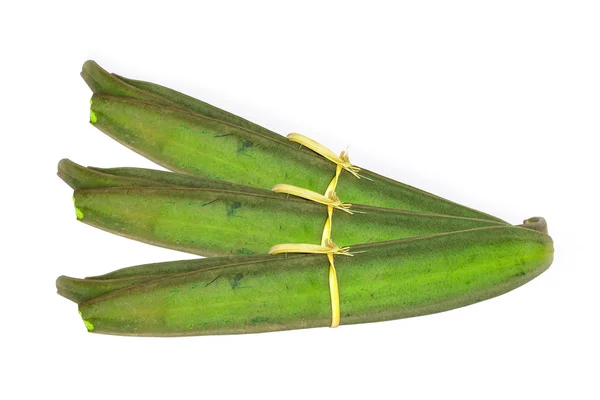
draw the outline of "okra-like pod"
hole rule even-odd
[[[254,254],[267,253],[272,246],[279,243],[316,243],[320,241],[327,212],[325,206],[299,198],[258,194],[217,189],[205,189],[170,187],[113,187],[96,189],[76,190],[73,197],[79,220],[104,230],[147,243],[195,254],[210,256],[233,254]],[[373,242],[461,230],[500,224],[491,221],[397,210],[358,205],[352,205],[353,216],[343,212],[336,212],[332,234],[337,242],[344,245]]]
[[[117,270],[103,275],[80,279],[61,276],[57,281],[58,294],[78,303],[118,289],[133,286],[163,277],[197,271],[202,269],[220,267],[228,265],[272,260],[273,255],[243,255],[215,257],[138,265]],[[547,234],[547,227],[545,219],[539,217],[535,217],[527,220],[520,226]]]
[[[230,182],[212,180],[188,175],[151,169],[130,167],[110,168],[84,167],[68,159],[64,159],[59,162],[57,175],[75,190],[114,187],[171,187],[194,188],[216,189],[257,194],[282,199],[288,199],[287,195],[253,187],[246,185],[234,184]],[[545,219],[538,217],[533,217],[524,221],[523,226],[529,229],[537,230],[544,233],[548,233]],[[490,221],[490,225],[496,225],[500,223]]]
[[[106,289],[111,279],[94,279],[90,285],[105,285],[96,295],[88,288],[86,300],[79,304],[79,310],[89,331],[99,333],[141,336],[173,336],[245,333],[328,326],[331,319],[330,297],[327,282],[327,258],[321,254],[260,257],[254,262],[251,255],[237,264],[234,258],[225,259],[224,264],[180,274],[172,274],[137,284]],[[471,304],[508,292],[539,275],[551,264],[553,253],[552,239],[545,234],[524,228],[501,225],[436,235],[355,246],[351,249],[353,257],[336,256],[336,266],[339,283],[342,325],[402,318],[439,312]],[[59,278],[60,290],[66,293],[78,292],[79,281],[68,278]],[[135,275],[118,279],[141,279]]]
[[[266,129],[217,108],[174,91],[151,84],[124,80],[103,70],[95,62],[87,62],[83,68],[82,75],[94,93],[91,106],[91,122],[98,128],[131,149],[173,171],[267,189],[276,184],[285,183],[323,193],[332,177],[332,165],[330,161]],[[461,205],[363,169],[359,172],[363,179],[356,179],[344,170],[337,189],[338,196],[347,202],[414,211],[481,219],[504,222],[497,218]]]
[[[306,200],[251,187],[161,171],[127,168],[102,170],[82,167],[69,160],[60,160],[57,174],[74,188],[93,188],[75,191],[74,198],[78,218],[84,222],[105,230],[148,243],[201,255],[246,254],[266,253],[273,244],[300,241],[314,242],[320,237],[326,212],[323,206]],[[354,205],[355,214],[351,216],[342,213],[336,214],[335,235],[341,243],[359,243],[394,239],[500,224],[492,221],[411,212],[358,205]]]

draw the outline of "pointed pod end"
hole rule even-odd
[[[538,231],[545,234],[548,234],[548,228],[546,220],[542,217],[532,217],[523,221],[523,222],[522,226],[526,228]]]
[[[82,73],[84,73],[96,70],[102,68],[93,60],[86,60],[82,66]]]
[[[102,89],[101,82],[102,78],[109,74],[103,69],[93,60],[88,60],[83,64],[82,69],[80,74],[90,89],[94,92],[96,92]]]
[[[73,281],[74,279],[64,275],[62,275],[57,278],[55,283],[57,291],[57,294],[63,297],[76,303],[79,302],[76,294],[73,288]]]
[[[70,186],[71,188],[76,189],[80,188],[83,172],[85,168],[75,163],[69,159],[65,158],[60,160],[57,166],[57,176]]]

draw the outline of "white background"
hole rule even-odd
[[[270,3],[180,2],[39,2],[5,2],[0,11],[1,48],[2,238],[1,398],[119,399],[124,398],[241,398],[566,399],[598,399],[599,365],[598,171],[598,135],[600,131],[600,15],[597,1],[434,1],[381,3],[277,2]],[[254,335],[165,339],[113,337],[87,333],[74,305],[55,294],[54,279],[62,274],[83,277],[141,263],[190,258],[191,256],[130,241],[76,222],[69,188],[55,176],[57,162],[65,156],[83,165],[157,167],[88,125],[89,90],[78,74],[85,59],[94,59],[109,71],[170,86],[245,117],[283,134],[293,131],[304,133],[338,152],[349,144],[353,163],[516,223],[535,215],[545,216],[556,245],[555,262],[547,272],[518,290],[488,301],[437,315],[373,324]]]

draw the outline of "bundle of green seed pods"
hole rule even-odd
[[[77,303],[88,331],[111,334],[145,336],[172,336],[245,333],[328,326],[332,323],[332,309],[326,257],[322,254],[267,254],[272,246],[283,243],[318,243],[328,211],[323,204],[269,190],[276,184],[287,184],[322,193],[331,181],[336,166],[326,158],[279,135],[246,120],[191,97],[156,84],[132,80],[107,72],[90,60],[83,65],[82,76],[93,92],[89,122],[110,136],[172,172],[135,168],[86,168],[64,158],[58,165],[58,175],[73,188],[77,219],[100,229],[150,244],[201,255],[209,258],[134,266],[103,275],[81,279],[62,276],[56,281],[59,294]],[[338,283],[341,325],[410,317],[453,309],[503,294],[531,280],[551,266],[554,248],[543,218],[531,218],[516,227],[497,218],[363,169],[359,179],[343,169],[335,191],[338,197],[352,204],[352,213],[336,212],[330,233],[336,242],[350,247],[353,257],[335,257]]]

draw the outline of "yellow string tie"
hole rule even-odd
[[[349,156],[347,151],[342,151],[339,156],[326,147],[315,141],[299,133],[291,133],[286,136],[289,140],[300,144],[310,149],[336,164],[360,179],[359,173],[360,168],[355,166],[350,163]]]
[[[269,254],[292,253],[303,253],[326,254],[329,262],[329,281],[332,319],[330,327],[334,328],[339,326],[340,322],[340,309],[339,290],[337,276],[334,263],[334,254],[340,255],[353,256],[349,251],[349,247],[338,247],[334,242],[329,239],[325,245],[303,244],[281,244],[274,246],[269,250]]]
[[[326,195],[322,195],[316,192],[306,189],[286,184],[276,184],[271,190],[277,193],[284,193],[289,194],[306,199],[338,209],[349,214],[354,214],[350,210],[351,204],[347,203],[342,203],[334,191],[326,192]]]
[[[334,255],[341,255],[352,256],[348,247],[338,247],[331,239],[333,208],[352,214],[350,210],[351,204],[341,202],[335,192],[341,171],[344,169],[360,179],[358,173],[360,169],[350,163],[348,154],[345,150],[338,156],[330,150],[315,141],[297,133],[292,133],[287,136],[289,140],[299,143],[321,155],[336,164],[336,170],[335,175],[328,186],[324,195],[302,188],[285,184],[277,184],[271,190],[278,193],[287,193],[323,204],[327,206],[328,216],[324,226],[320,245],[310,244],[279,244],[274,246],[269,250],[269,254],[292,253],[303,253],[326,254],[329,262],[329,281],[332,317],[331,327],[334,328],[340,325],[340,305],[338,281],[334,263]]]
[[[269,254],[294,253],[328,254],[333,255],[340,255],[353,256],[349,251],[350,247],[338,247],[334,242],[330,240],[327,245],[303,244],[279,244],[274,246],[269,250]]]

